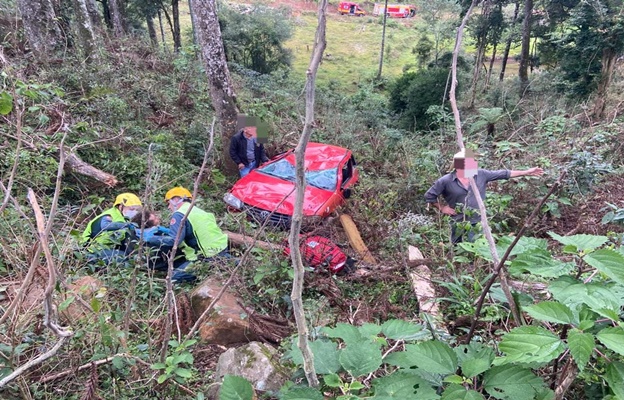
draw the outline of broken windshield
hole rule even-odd
[[[332,169],[313,171],[307,171],[305,175],[307,183],[312,186],[322,189],[329,190],[333,190],[336,188],[337,180],[337,168],[332,168]],[[283,159],[259,169],[259,170],[266,174],[280,178],[288,181],[295,182],[295,166],[291,164],[286,160]]]

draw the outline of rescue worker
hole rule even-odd
[[[123,261],[128,253],[129,248],[128,241],[133,234],[132,230],[128,228],[128,221],[135,217],[141,209],[142,204],[138,196],[132,193],[122,193],[116,197],[113,207],[103,212],[88,223],[82,235],[81,244],[87,248],[89,261],[94,262],[102,260],[106,263],[117,262]]]
[[[230,258],[228,250],[228,237],[219,227],[213,214],[202,210],[196,206],[191,207],[192,195],[189,190],[183,187],[175,187],[166,192],[165,199],[172,214],[169,229],[174,240],[177,236],[177,243],[184,255],[184,262],[175,262],[172,280],[176,282],[189,282],[196,280],[196,276],[184,270],[195,261],[207,261],[219,257]],[[187,218],[183,221],[184,217],[190,208]]]

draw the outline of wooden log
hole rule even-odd
[[[434,288],[431,283],[431,270],[424,264],[418,265],[419,260],[425,260],[420,250],[413,246],[408,246],[408,263],[411,265],[417,265],[414,270],[409,273],[413,289],[418,299],[420,311],[430,314],[435,317],[439,316],[439,311]]]
[[[251,246],[252,244],[256,247],[266,250],[277,251],[283,251],[284,247],[280,245],[263,241],[257,240],[254,242],[252,237],[240,234],[227,231],[224,231],[227,235],[230,242],[231,243],[238,246],[245,247]]]
[[[358,253],[361,258],[361,261],[371,264],[375,264],[378,263],[367,247],[364,243],[356,226],[354,222],[350,216],[343,213],[340,217],[340,221],[343,227],[351,245],[354,250]]]

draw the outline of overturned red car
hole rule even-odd
[[[224,197],[224,201],[233,209],[246,212],[252,220],[277,227],[288,228],[294,211],[295,193],[295,155],[293,149],[275,157],[239,180]],[[308,143],[305,154],[306,185],[304,200],[303,213],[306,224],[312,224],[328,216],[350,196],[352,187],[357,183],[359,177],[355,160],[350,150],[336,146],[318,143]]]

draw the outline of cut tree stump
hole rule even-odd
[[[367,247],[364,243],[356,226],[354,222],[350,216],[343,213],[340,217],[340,221],[352,247],[359,255],[362,261],[369,264],[377,264],[376,260]]]
[[[419,264],[419,260],[425,260],[420,250],[414,246],[408,246],[408,265],[416,267],[409,274],[412,281],[412,286],[418,300],[420,311],[427,313],[435,317],[439,317],[439,311],[434,288],[431,283],[431,271],[425,264]]]

